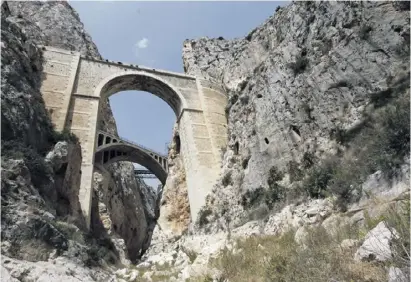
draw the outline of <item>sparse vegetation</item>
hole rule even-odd
[[[66,129],[65,129],[61,132],[53,131],[51,137],[52,135],[52,139],[53,143],[56,143],[60,141],[68,141],[72,143],[78,143],[79,141],[77,136]]]
[[[322,44],[321,46],[320,44],[320,48],[322,55],[327,55],[331,49],[332,47],[332,40],[330,39],[323,39]]]
[[[260,203],[265,196],[265,192],[263,187],[259,187],[256,189],[252,190],[248,190],[242,195],[242,199],[241,203],[244,208],[248,209],[252,207],[257,203]]]
[[[290,179],[290,182],[299,181],[303,177],[303,173],[301,169],[300,170],[299,165],[295,160],[294,162],[293,160],[288,163],[288,171]]]
[[[273,208],[275,202],[277,202],[285,198],[285,187],[277,183],[282,180],[284,176],[285,175],[276,168],[277,167],[272,167],[269,172],[269,176],[267,180],[267,183],[269,188],[266,193],[265,197],[265,201],[268,207],[271,209]]]
[[[290,63],[289,66],[293,71],[294,75],[300,74],[301,73],[305,70],[308,65],[308,59],[303,55],[299,55],[298,57],[297,55],[295,62]]]
[[[311,167],[312,167],[315,162],[316,158],[314,154],[311,152],[306,152],[303,154],[302,163],[303,168],[307,169]]]
[[[222,178],[222,182],[224,188],[225,187],[231,184],[232,184],[232,182],[231,171],[227,172]]]
[[[237,240],[236,252],[226,249],[215,259],[209,265],[222,271],[221,281],[270,281],[299,282],[316,281],[320,282],[339,281],[365,281],[374,282],[387,281],[386,272],[386,266],[395,266],[403,269],[409,267],[409,202],[405,204],[408,208],[402,210],[394,209],[385,217],[387,222],[391,222],[386,218],[392,218],[393,225],[388,224],[397,230],[400,235],[396,244],[399,248],[400,260],[395,252],[392,262],[380,263],[356,261],[353,259],[356,248],[341,248],[341,242],[345,239],[352,239],[361,241],[370,228],[353,225],[342,225],[331,235],[322,227],[315,227],[307,228],[307,235],[304,241],[304,248],[297,244],[294,238],[296,233],[292,230],[280,236],[254,236]]]
[[[87,252],[88,257],[84,260],[85,265],[89,267],[97,266],[101,266],[103,261],[106,263],[115,264],[118,260],[119,255],[113,243],[110,238],[106,237],[99,238],[95,238],[90,234],[84,234],[85,243],[88,247]]]
[[[243,105],[247,105],[249,101],[249,96],[241,96],[240,99],[241,104]]]
[[[372,27],[366,24],[362,24],[364,25],[361,25],[359,32],[359,37],[364,40],[368,39],[369,35],[369,34],[372,30]]]
[[[197,257],[198,255],[198,253],[192,250],[188,249],[187,249],[182,246],[181,248],[183,249],[181,249],[189,258],[191,263],[193,263]]]
[[[211,209],[207,208],[202,208],[199,213],[198,216],[198,224],[200,227],[205,225],[209,223],[208,215],[209,217],[212,213]]]
[[[336,139],[342,144],[346,146],[347,150],[344,156],[339,158],[335,157],[331,157],[325,160],[309,169],[306,177],[303,182],[302,188],[310,197],[319,198],[327,196],[331,194],[337,196],[337,203],[340,208],[344,209],[346,204],[356,199],[360,194],[361,185],[369,175],[380,169],[388,179],[392,179],[398,169],[405,161],[410,149],[410,121],[409,94],[399,96],[394,93],[390,101],[384,101],[385,106],[380,106],[371,113],[366,115],[363,122],[350,130],[344,130],[337,128],[334,133]]]
[[[275,203],[280,201],[284,199],[286,195],[285,187],[277,183],[285,176],[282,172],[278,171],[276,167],[272,167],[269,172],[269,175],[267,181],[268,189],[264,189],[263,187],[259,187],[253,190],[248,190],[242,195],[241,204],[245,209],[255,208],[257,205],[264,204],[270,209],[274,208]]]

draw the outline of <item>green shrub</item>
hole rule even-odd
[[[303,155],[302,160],[302,164],[303,168],[307,169],[313,166],[316,160],[316,159],[315,155],[311,152],[305,152]]]
[[[265,197],[265,202],[269,209],[272,209],[276,203],[280,201],[285,199],[286,195],[286,188],[283,186],[276,183],[272,185],[271,185],[266,192]]]
[[[244,208],[248,209],[254,206],[258,203],[261,203],[265,197],[265,189],[262,187],[258,187],[257,189],[251,190],[247,190],[242,196],[242,198],[241,203]]]
[[[334,159],[330,159],[323,162],[322,164],[315,166],[309,171],[308,176],[303,183],[303,189],[310,197],[315,198],[324,198],[327,194],[327,189],[328,185],[333,177],[337,164],[337,163]]]
[[[263,187],[258,187],[257,189],[251,190],[246,191],[242,196],[241,203],[245,209],[249,209],[256,206],[258,204],[262,204],[262,203],[266,204],[269,209],[273,208],[275,203],[280,201],[284,199],[286,195],[286,191],[285,187],[277,183],[279,181],[284,177],[283,173],[278,171],[276,167],[272,167],[269,172],[268,180],[267,178],[268,189],[264,189]]]
[[[364,40],[368,39],[369,35],[369,31],[370,33],[372,29],[372,27],[367,25],[368,24],[363,24],[360,28],[359,33],[359,37]]]
[[[274,203],[279,201],[285,198],[285,187],[284,187],[276,182],[283,180],[284,174],[277,169],[276,167],[272,167],[269,172],[269,176],[267,180],[268,187],[269,187],[266,193],[265,197],[265,201],[267,205],[271,210],[274,205]]]
[[[247,105],[249,101],[249,96],[241,96],[240,99],[241,104],[243,105]]]
[[[225,187],[231,184],[232,182],[231,171],[230,171],[224,175],[222,179],[222,183],[224,187]]]
[[[400,166],[405,163],[405,157],[409,155],[410,147],[410,121],[409,92],[405,94],[392,96],[391,100],[384,102],[385,105],[375,110],[366,116],[363,121],[353,128],[349,130],[336,130],[335,135],[339,142],[347,147],[349,153],[337,160],[335,156],[327,159],[320,164],[309,169],[303,183],[303,189],[310,197],[319,198],[323,197],[331,193],[337,197],[337,204],[340,208],[344,209],[347,203],[357,200],[361,193],[361,186],[368,176],[380,169],[388,179],[392,179],[399,170]]]
[[[293,182],[301,180],[303,176],[303,172],[302,171],[299,167],[299,165],[295,160],[294,162],[293,160],[288,163],[288,170],[290,178],[290,182]]]
[[[60,141],[67,141],[73,143],[78,143],[79,141],[77,136],[73,133],[66,129],[65,129],[61,132],[53,131],[52,136],[53,143],[56,143]]]
[[[297,55],[296,61],[289,64],[289,66],[293,71],[294,75],[300,74],[300,73],[304,72],[304,71],[308,65],[308,60],[305,56],[299,55],[298,57]]]
[[[202,208],[199,213],[198,220],[198,224],[200,227],[205,225],[209,223],[208,216],[209,216],[213,213],[212,212],[209,208]]]

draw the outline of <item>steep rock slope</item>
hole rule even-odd
[[[50,121],[44,107],[39,90],[41,79],[41,51],[36,48],[36,44],[53,46],[66,49],[78,51],[87,56],[100,57],[97,49],[90,37],[85,31],[77,13],[65,2],[8,2],[8,13],[2,13],[2,140],[9,140],[10,148],[15,140],[25,145],[31,145],[34,150],[39,152],[39,161],[43,165],[42,155],[52,148],[53,144],[63,138],[53,131]],[[109,184],[106,191],[98,191],[97,184],[95,194],[102,197],[94,197],[100,200],[100,206],[107,206],[107,209],[98,209],[99,204],[93,206],[94,229],[96,235],[104,238],[107,229],[99,229],[102,225],[100,218],[109,217],[115,232],[124,239],[129,258],[133,260],[138,258],[143,247],[147,242],[148,226],[138,184],[135,179],[132,165],[127,163],[113,164],[109,169],[113,180]],[[82,161],[79,145],[62,144],[58,143],[48,159],[50,164],[47,169],[56,174],[53,186],[40,184],[43,179],[36,181],[39,177],[34,173],[26,180],[33,183],[35,189],[46,190],[40,196],[40,203],[45,196],[53,195],[50,199],[46,199],[46,204],[52,203],[56,193],[53,189],[61,190],[59,194],[63,199],[76,219],[76,224],[81,227],[83,223],[79,215],[78,202],[73,202],[78,192],[74,191],[67,193],[67,189],[78,189],[79,173],[79,165]],[[99,128],[116,134],[116,128],[109,104],[107,99],[102,106],[102,119]],[[24,163],[18,166],[10,162],[11,170],[24,169]],[[34,163],[31,169],[46,169]],[[17,156],[9,154],[5,159],[16,159]],[[14,206],[8,204],[8,208],[12,213]],[[9,163],[5,161],[5,172]],[[1,145],[9,145],[3,141]],[[107,213],[99,214],[99,210]],[[7,229],[7,221],[3,221],[5,225]]]
[[[219,82],[225,87],[230,96],[227,111],[229,126],[229,144],[224,159],[222,179],[209,199],[209,210],[213,211],[215,219],[224,218],[236,226],[247,220],[244,206],[257,199],[261,188],[280,187],[276,183],[281,180],[281,186],[290,186],[293,171],[301,171],[307,162],[311,165],[326,157],[347,150],[341,143],[340,133],[353,131],[364,119],[364,113],[376,105],[371,103],[384,93],[407,93],[409,72],[409,4],[398,2],[295,2],[284,8],[278,8],[275,14],[245,37],[233,40],[201,38],[184,42],[183,54],[184,66],[187,73]],[[211,217],[200,217],[203,223],[207,223]]]
[[[188,198],[187,183],[186,185],[185,171],[182,158],[180,154],[180,145],[178,127],[176,124],[173,131],[173,139],[169,146],[168,163],[169,169],[168,176],[162,195],[160,205],[160,215],[158,221],[159,228],[157,228],[157,231],[163,232],[165,236],[180,236],[188,227],[191,220],[190,215],[190,208]]]
[[[101,260],[116,262],[118,257],[107,242],[99,243],[96,239],[83,236],[81,230],[85,225],[79,208],[78,193],[80,174],[78,168],[81,162],[80,146],[73,138],[54,132],[44,106],[39,89],[41,78],[41,50],[36,47],[32,39],[27,36],[15,17],[11,17],[3,2],[1,24],[2,50],[1,54],[2,66],[2,102],[1,211],[1,248],[2,258],[1,277],[7,281],[20,281],[24,279],[44,279],[48,281],[57,277],[65,281],[71,280],[73,275],[61,270],[63,265],[76,269],[73,273],[82,281],[93,281],[92,275],[101,279],[107,279],[109,274],[100,271],[86,270],[84,266],[98,265],[102,261],[94,255],[95,249],[99,249],[106,257]]]

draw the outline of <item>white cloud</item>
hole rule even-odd
[[[147,38],[143,38],[137,42],[134,47],[134,52],[136,57],[139,57],[140,54],[142,49],[146,49],[148,47],[149,41]]]
[[[144,49],[148,47],[149,40],[146,38],[144,38],[140,40],[136,43],[136,47],[140,49]]]

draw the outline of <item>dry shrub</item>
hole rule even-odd
[[[320,282],[339,281],[364,281],[375,282],[386,281],[386,271],[383,266],[369,262],[357,262],[353,260],[355,250],[344,250],[339,246],[342,240],[348,238],[358,238],[360,233],[357,229],[345,226],[336,233],[338,237],[329,235],[324,228],[320,227],[309,228],[307,236],[304,241],[304,248],[294,241],[295,232],[291,231],[279,236],[257,236],[237,241],[238,245],[235,253],[226,249],[211,264],[224,272],[222,280],[237,281],[270,281],[293,282],[307,282],[316,281]]]

